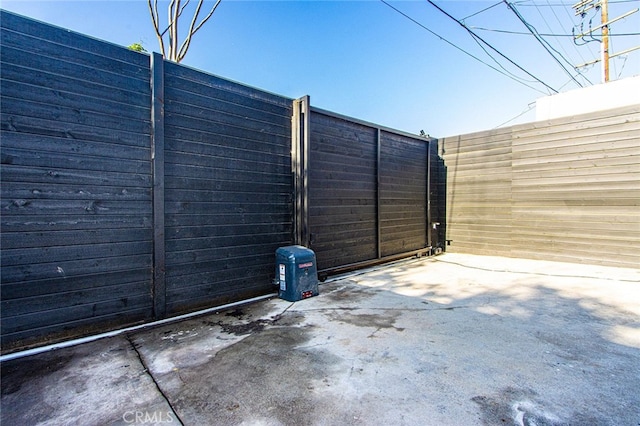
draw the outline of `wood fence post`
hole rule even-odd
[[[164,60],[161,54],[154,52],[151,56],[151,147],[153,188],[152,192],[153,206],[153,278],[152,289],[154,318],[159,319],[166,317],[165,244],[165,208],[164,204],[165,192],[164,147]]]

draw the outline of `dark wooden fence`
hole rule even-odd
[[[386,128],[310,107],[309,121],[310,137],[308,152],[308,214],[307,235],[301,241],[316,252],[319,270],[333,272],[389,259],[409,253],[430,254],[433,248],[438,246],[438,232],[432,232],[440,221],[437,209],[430,210],[431,166],[438,167],[439,163],[430,155],[435,153],[436,141]]]
[[[151,284],[153,243],[152,216],[152,174],[150,158],[150,113],[149,60],[147,56],[1,11],[1,164],[1,252],[2,347],[26,346],[48,336],[58,339],[84,333],[98,323],[101,329],[148,320],[153,318]]]
[[[271,281],[275,252],[277,247],[292,244],[291,100],[236,84],[166,61],[165,96],[165,169],[166,293],[167,314],[171,314],[188,311],[221,303],[240,300],[272,291]]]
[[[442,184],[435,142],[308,107],[301,123],[300,102],[252,88],[163,60],[159,55],[141,54],[0,10],[1,168],[2,191],[0,200],[2,352],[11,351],[149,321],[273,292],[273,258],[277,247],[301,242],[317,250],[318,261],[325,273],[403,255],[432,252],[442,231],[431,232],[434,221],[444,223],[443,210],[433,205]]]
[[[2,246],[2,341],[3,351],[137,323],[271,292],[275,248],[292,243],[291,100],[154,58],[2,11],[1,30]]]

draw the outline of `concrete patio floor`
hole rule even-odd
[[[320,286],[320,296],[294,303],[271,299],[196,318],[1,363],[1,425],[90,425],[167,424],[206,425],[640,425],[640,270],[448,253],[437,257],[414,259],[334,278]]]

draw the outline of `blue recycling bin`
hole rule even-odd
[[[313,251],[305,247],[297,245],[281,247],[276,250],[276,281],[279,286],[279,297],[285,300],[293,302],[308,298],[319,294],[316,259]]]

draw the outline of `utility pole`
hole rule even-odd
[[[583,18],[587,17],[587,12],[593,9],[600,9],[601,15],[601,24],[593,29],[589,21],[589,30],[576,35],[574,34],[574,43],[581,39],[586,42],[593,41],[599,41],[601,44],[601,52],[600,59],[596,59],[574,67],[579,68],[594,64],[598,62],[602,62],[602,83],[609,82],[610,78],[609,71],[609,63],[611,58],[625,54],[640,49],[640,45],[612,55],[609,51],[609,26],[613,23],[622,19],[639,11],[640,9],[637,8],[609,21],[608,12],[608,0],[580,0],[571,7],[575,10],[575,16],[579,15]],[[600,29],[602,40],[597,40],[592,34]]]
[[[609,82],[609,36],[608,13],[608,0],[601,0],[601,21],[604,26],[602,28],[601,56],[602,66],[602,80],[604,83]]]

